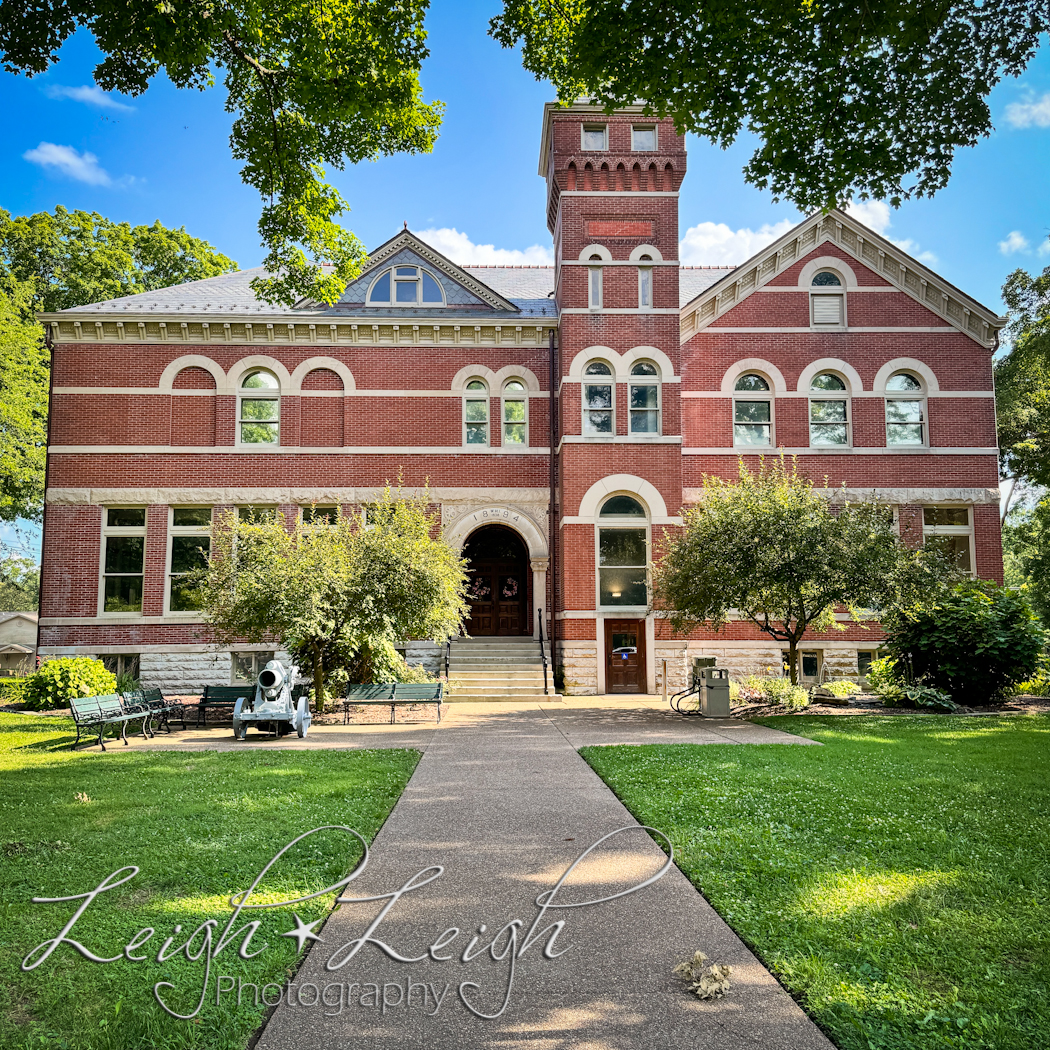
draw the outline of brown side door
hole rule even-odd
[[[606,619],[605,628],[606,692],[611,693],[644,693],[646,688],[646,662],[644,620],[610,620]]]

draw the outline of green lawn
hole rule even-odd
[[[0,1044],[5,1050],[53,1048],[116,1050],[184,1047],[241,1050],[264,1014],[247,995],[239,1009],[226,996],[221,1007],[214,1006],[215,975],[228,974],[259,984],[283,981],[296,962],[296,943],[279,935],[294,926],[290,907],[243,913],[238,926],[257,918],[263,924],[251,946],[270,945],[256,960],[242,961],[235,955],[239,941],[213,961],[210,999],[194,1021],[174,1021],[154,1002],[152,988],[158,980],[172,980],[179,993],[169,993],[180,1013],[189,1013],[200,996],[202,967],[181,957],[158,965],[154,960],[162,941],[181,923],[176,949],[203,920],[216,917],[224,928],[231,913],[227,898],[248,887],[270,857],[298,835],[326,824],[350,825],[371,840],[391,810],[419,759],[417,751],[279,751],[247,748],[237,752],[127,752],[119,742],[106,753],[68,750],[73,737],[68,720],[5,714],[0,719]],[[347,873],[360,856],[345,835],[327,831],[305,840],[283,858],[257,890],[255,900],[284,900],[321,889]],[[59,933],[79,903],[33,905],[33,896],[57,897],[86,892],[119,867],[133,864],[142,870],[130,883],[96,898],[70,935],[101,956],[118,955],[137,930],[152,926],[158,935],[135,954],[150,954],[148,962],[91,963],[63,944],[38,969],[22,974],[19,964],[31,949]],[[293,907],[306,923],[330,910],[332,895]]]
[[[639,820],[670,835],[680,868],[838,1045],[849,1050],[985,1050],[1033,1050],[1050,1044],[1050,718],[867,717],[775,717],[763,723],[820,741],[824,747],[655,745],[588,748],[583,755]]]

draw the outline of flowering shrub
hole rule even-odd
[[[22,699],[30,710],[45,710],[62,708],[68,706],[70,698],[76,696],[94,696],[114,693],[116,689],[116,677],[105,668],[102,661],[89,657],[55,659],[44,662],[38,670],[24,680]]]
[[[847,680],[840,680],[824,684],[824,688],[834,696],[840,698],[845,698],[860,692],[860,686],[854,682]]]

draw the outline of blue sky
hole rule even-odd
[[[16,215],[63,206],[98,211],[115,220],[183,226],[249,267],[262,258],[256,231],[260,202],[254,191],[242,185],[228,149],[229,122],[221,86],[207,92],[177,91],[161,76],[145,95],[130,100],[106,95],[93,86],[91,72],[99,57],[89,36],[82,33],[69,42],[51,71],[32,80],[0,72],[6,131],[0,142],[0,205]],[[502,49],[485,34],[488,20],[500,3],[435,0],[427,20],[431,52],[421,76],[426,97],[446,102],[446,120],[432,155],[388,158],[332,175],[353,209],[343,220],[370,247],[382,243],[406,222],[459,262],[541,263],[549,259],[550,241],[545,225],[543,182],[536,172],[542,106],[554,93],[523,70],[516,53]],[[1018,266],[1039,270],[1050,263],[1050,213],[1045,176],[1050,158],[1050,47],[1045,47],[1022,79],[1001,84],[990,99],[997,130],[977,147],[959,154],[950,186],[932,199],[909,203],[895,213],[879,203],[865,205],[860,216],[986,305],[999,309],[1002,280]],[[801,218],[792,207],[744,184],[740,171],[754,146],[746,136],[726,152],[689,137],[689,173],[681,193],[682,259],[691,264],[739,263]]]

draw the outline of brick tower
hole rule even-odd
[[[547,219],[554,241],[560,344],[559,438],[557,459],[557,504],[552,513],[557,597],[556,635],[568,685],[597,674],[597,692],[653,689],[653,620],[647,613],[641,545],[643,534],[647,552],[662,526],[675,523],[682,501],[678,239],[678,192],[687,167],[684,140],[670,120],[656,121],[634,106],[607,115],[594,105],[545,106],[539,173],[547,179]]]

